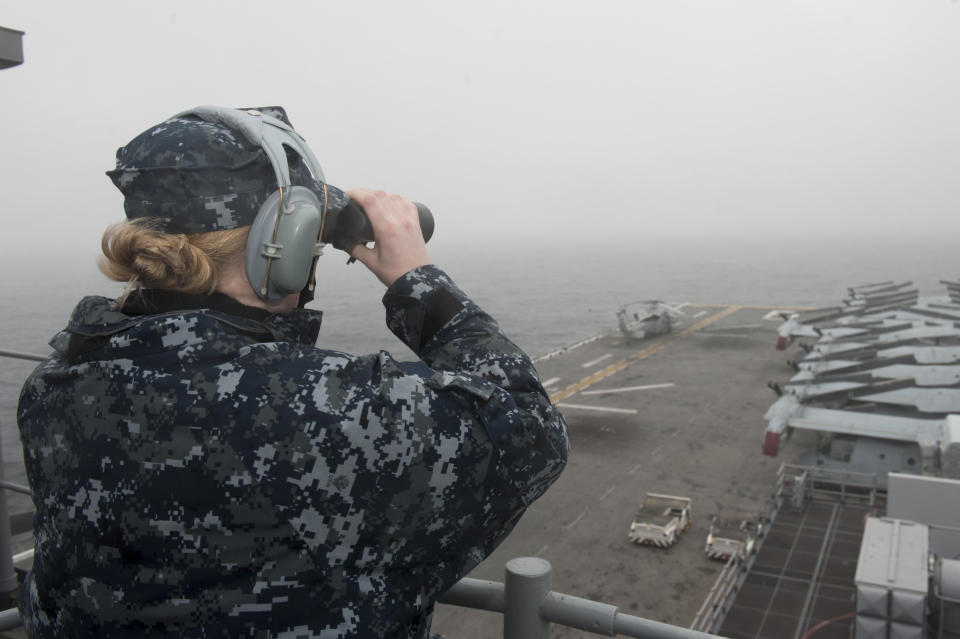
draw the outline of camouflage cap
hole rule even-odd
[[[236,228],[252,224],[261,205],[278,188],[276,175],[264,150],[246,139],[241,133],[193,115],[177,115],[147,130],[116,151],[117,168],[106,173],[124,196],[124,207],[127,219],[154,218],[159,221],[161,230],[174,233],[197,233]],[[310,187],[322,198],[323,185],[313,177],[305,162],[294,152],[287,152],[292,184]],[[333,187],[328,187],[329,208],[337,208],[346,203],[346,195]],[[256,107],[262,113],[275,117],[292,126],[283,107]]]

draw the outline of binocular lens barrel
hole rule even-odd
[[[338,211],[330,211],[325,225],[321,241],[342,250],[348,250],[356,244],[375,241],[374,233],[367,214],[360,204],[351,199],[345,207]],[[414,203],[418,210],[420,226],[425,243],[431,238],[434,230],[434,219],[430,210],[424,205],[420,203]]]

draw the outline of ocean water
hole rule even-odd
[[[596,334],[616,330],[616,311],[622,303],[651,299],[673,302],[818,306],[839,304],[848,286],[885,280],[914,281],[925,295],[941,293],[940,279],[958,279],[960,260],[953,238],[946,235],[937,238],[871,237],[809,233],[806,237],[789,234],[773,238],[684,236],[668,237],[619,237],[589,241],[545,240],[510,243],[479,242],[468,246],[431,245],[431,255],[475,301],[497,319],[506,334],[535,357]],[[72,254],[35,260],[30,257],[0,259],[5,273],[29,272],[30,277],[7,277],[3,285],[4,308],[0,349],[46,354],[50,337],[63,326],[77,300],[85,294],[117,295],[121,285],[106,280],[95,267],[96,253]],[[383,286],[359,263],[347,266],[345,255],[335,251],[323,257],[318,274],[319,292],[313,306],[325,311],[319,346],[354,353],[386,350],[408,360],[413,354],[384,327]],[[20,458],[14,413],[21,383],[36,364],[0,358],[0,430],[5,461]]]

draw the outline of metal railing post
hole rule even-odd
[[[14,569],[9,515],[7,503],[7,493],[6,489],[0,489],[0,593],[13,593],[17,587],[17,578]],[[4,480],[3,468],[2,443],[0,443],[0,481]]]
[[[47,360],[49,356],[45,356],[31,353],[27,353],[16,351],[11,351],[3,349],[0,349],[0,356],[18,359],[43,362]]]
[[[550,563],[544,559],[532,557],[510,559],[506,564],[504,588],[504,639],[547,639],[549,635],[549,625],[541,615],[540,609],[552,586],[552,569]]]

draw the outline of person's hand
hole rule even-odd
[[[373,229],[375,240],[373,248],[359,244],[350,249],[350,255],[362,263],[388,287],[410,270],[431,263],[419,224],[419,217],[415,204],[399,195],[362,189],[348,190],[348,196],[362,206],[366,213]]]

